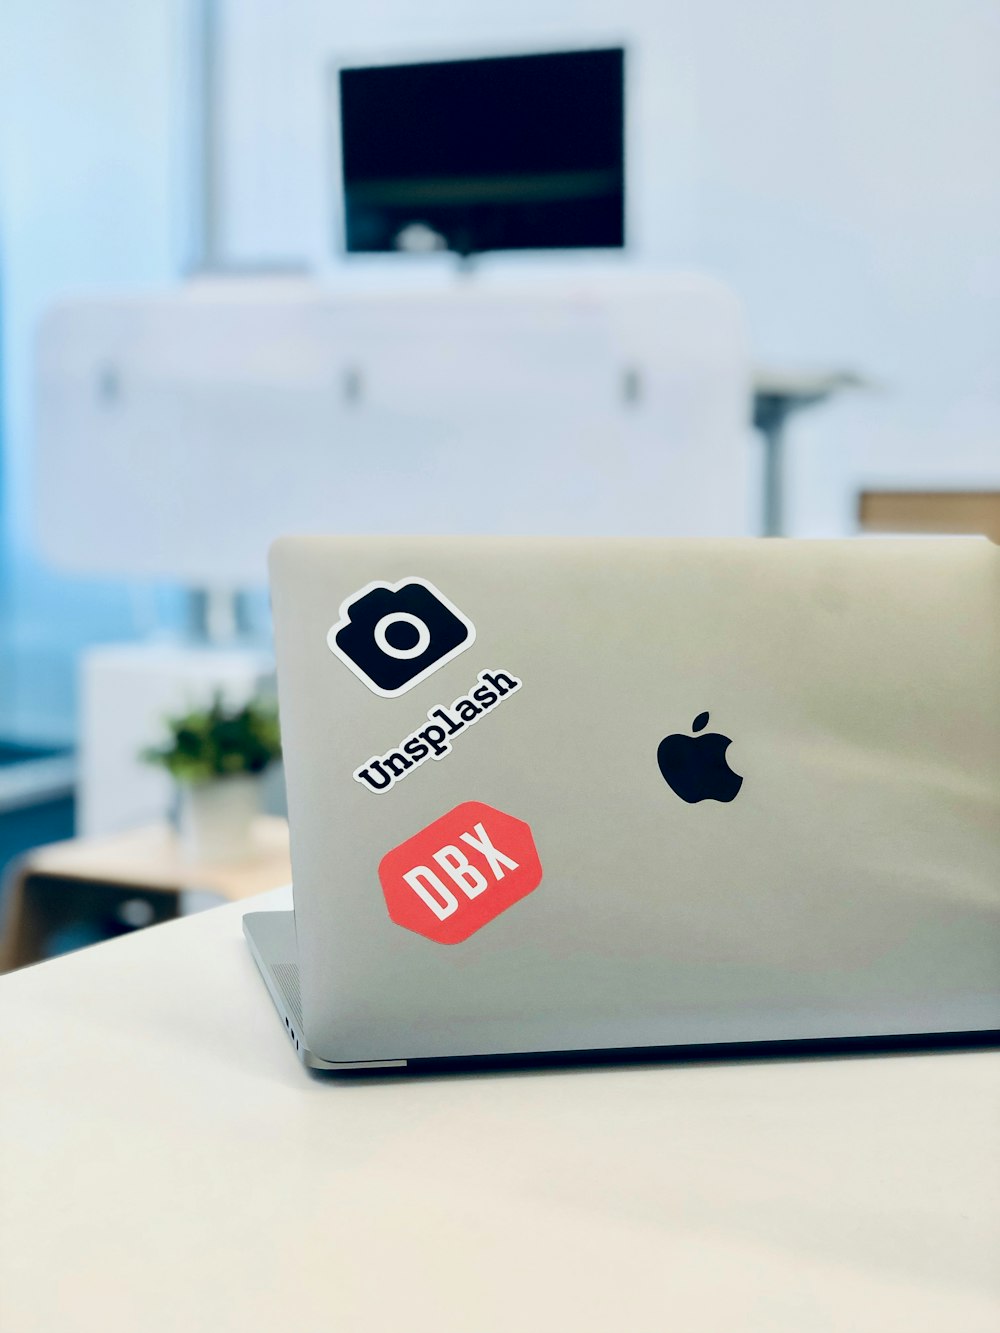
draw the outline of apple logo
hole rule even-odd
[[[677,733],[665,737],[658,746],[657,761],[662,776],[670,788],[686,803],[696,803],[709,798],[724,803],[731,802],[741,789],[743,777],[730,768],[725,754],[732,740],[718,733],[693,736]],[[709,722],[709,712],[703,712],[693,721],[693,732],[702,732]]]

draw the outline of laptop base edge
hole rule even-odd
[[[314,1054],[304,1041],[299,998],[293,911],[248,913],[243,919],[244,933],[252,956],[300,1061],[310,1070],[337,1073],[408,1069],[411,1073],[548,1069],[632,1065],[652,1062],[673,1063],[702,1063],[731,1059],[754,1060],[848,1057],[954,1051],[997,1047],[1000,1043],[1000,1030],[990,1029],[730,1042],[566,1051],[556,1051],[343,1062],[328,1061]]]
[[[343,1072],[406,1068],[408,1061],[399,1059],[345,1062],[328,1061],[310,1051],[304,1036],[298,985],[298,968],[293,911],[247,913],[243,918],[243,931],[251,954],[298,1057],[307,1068],[317,1071]]]

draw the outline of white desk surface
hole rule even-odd
[[[490,1332],[731,1333],[735,1330],[873,1333],[996,1333],[1000,1319],[1000,1055],[991,1052],[734,1063],[354,1081],[310,1078],[295,1059],[240,936],[240,914],[250,907],[283,905],[285,890],[137,934],[0,979],[0,1323],[3,1333],[170,1333]]]

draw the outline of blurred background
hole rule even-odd
[[[865,531],[1000,532],[1000,4],[986,0],[698,0],[509,0],[503,7],[377,0],[353,7],[314,0],[1,0],[0,9],[0,955],[7,968],[289,879],[266,592],[266,543],[290,530],[845,536]]]

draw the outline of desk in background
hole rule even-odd
[[[34,849],[13,866],[9,879],[3,936],[0,942],[0,971],[14,970],[45,957],[46,943],[61,928],[98,919],[118,924],[122,929],[161,923],[180,915],[185,894],[214,895],[223,900],[240,900],[287,883],[291,878],[287,823],[283,818],[260,816],[255,822],[247,855],[232,863],[201,863],[184,857],[173,829],[165,822],[109,836],[71,839]]]
[[[868,533],[905,533],[981,534],[1000,544],[1000,491],[978,490],[866,490],[859,495],[858,516],[861,531]]]

